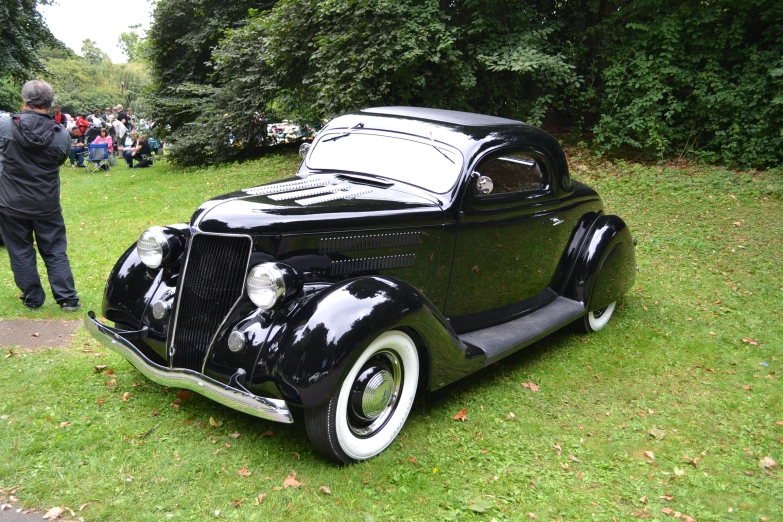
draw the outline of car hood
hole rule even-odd
[[[440,201],[433,195],[415,187],[398,183],[383,185],[373,180],[351,179],[336,175],[313,175],[306,178],[296,177],[220,196],[207,201],[198,208],[191,218],[191,225],[204,232],[234,234],[265,235],[348,230],[434,224],[443,220]]]

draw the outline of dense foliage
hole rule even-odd
[[[28,80],[34,75],[43,71],[44,67],[39,55],[40,49],[47,45],[58,45],[57,41],[53,36],[46,25],[41,14],[37,10],[37,6],[48,3],[47,0],[6,0],[0,3],[0,78],[9,77],[17,81]]]
[[[608,0],[529,0],[513,3],[502,0],[329,0],[280,0],[273,7],[250,1],[236,3],[212,16],[205,16],[214,0],[160,0],[149,42],[156,88],[153,98],[156,116],[171,125],[175,159],[184,163],[214,163],[242,156],[253,150],[255,112],[265,111],[310,121],[371,105],[417,105],[489,113],[546,125],[550,121],[569,126],[574,135],[587,135],[598,152],[620,153],[634,150],[653,157],[690,156],[745,167],[768,167],[783,161],[783,3],[766,0],[630,0],[613,2]],[[228,133],[238,136],[244,148],[229,144]]]
[[[592,30],[601,33],[604,59],[595,96],[599,101],[591,110],[599,120],[594,128],[598,147],[609,150],[629,146],[652,152],[662,157],[692,153],[710,160],[748,167],[772,167],[783,159],[783,3],[760,0],[693,2],[650,0],[635,0],[624,9],[614,13]]]

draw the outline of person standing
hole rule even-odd
[[[53,120],[57,123],[62,126],[67,126],[67,121],[66,114],[62,113],[60,105],[56,105],[53,107],[54,111]]]
[[[127,113],[124,110],[122,105],[118,105],[117,108],[118,110],[117,119],[125,126],[127,131],[131,131],[131,123]]]
[[[69,155],[70,139],[68,132],[51,118],[48,113],[54,99],[54,92],[49,84],[41,80],[33,80],[24,84],[20,93],[24,104],[22,113],[0,116],[0,232],[6,245],[16,285],[22,291],[21,300],[27,308],[35,310],[44,304],[46,296],[36,266],[35,244],[45,264],[53,297],[63,310],[68,312],[77,311],[81,306],[77,293],[67,253],[66,229],[60,203],[59,167]]]

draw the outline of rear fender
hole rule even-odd
[[[253,378],[256,383],[264,374],[273,376],[287,401],[306,407],[317,406],[327,401],[339,388],[345,375],[367,346],[383,332],[393,329],[398,329],[409,332],[417,345],[422,367],[422,383],[432,390],[454,381],[482,367],[484,361],[466,358],[465,348],[445,319],[429,300],[410,284],[396,278],[373,276],[353,279],[334,285],[323,291],[286,317],[278,331],[270,336],[264,354],[259,358]]]
[[[575,256],[570,275],[564,282],[560,295],[584,303],[586,310],[595,310],[606,306],[622,297],[634,284],[636,267],[634,247],[634,240],[627,226],[619,216],[602,214],[591,220],[589,226],[585,223],[581,230],[587,232],[580,235],[580,245]]]

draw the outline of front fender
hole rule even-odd
[[[577,251],[571,273],[562,292],[563,296],[583,303],[588,311],[604,307],[622,297],[634,284],[636,266],[634,248],[634,240],[628,227],[619,216],[602,214],[597,216],[590,224],[588,231],[581,240],[581,245]]]
[[[305,407],[317,406],[328,400],[339,387],[346,372],[354,363],[366,347],[380,334],[391,329],[400,329],[411,335],[418,347],[425,384],[431,389],[440,387],[480,368],[484,361],[466,357],[466,348],[431,302],[415,288],[404,281],[390,277],[373,276],[352,279],[326,289],[286,318],[285,324],[268,343],[268,359],[257,366],[268,365],[263,371],[274,376],[287,400]]]
[[[102,311],[103,316],[107,319],[116,323],[120,323],[133,330],[139,329],[144,312],[159,283],[160,270],[153,270],[144,265],[136,253],[135,242],[124,253],[119,259],[110,273],[105,287]]]

